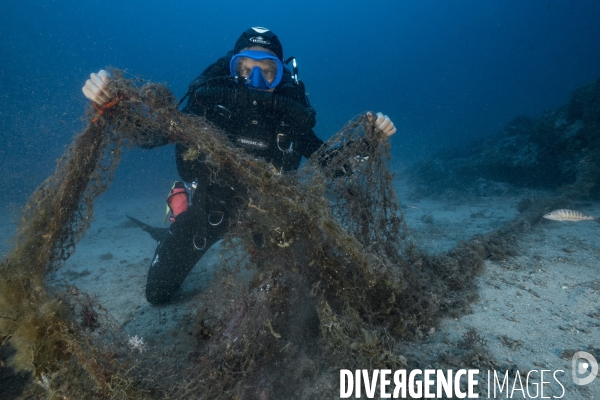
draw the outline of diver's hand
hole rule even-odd
[[[379,112],[374,115],[373,113],[369,112],[368,115],[369,122],[372,122],[376,116],[375,124],[377,129],[382,132],[388,137],[396,133],[396,129],[393,123],[388,116],[383,114],[384,113]]]
[[[101,70],[97,73],[92,73],[82,89],[85,96],[100,106],[103,106],[112,99],[113,95],[108,89],[107,87],[112,77],[108,71],[104,70]]]

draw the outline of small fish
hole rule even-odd
[[[558,209],[544,215],[543,217],[550,220],[561,221],[575,221],[594,220],[600,223],[600,218],[586,215],[578,211],[566,209]]]

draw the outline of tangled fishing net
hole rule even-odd
[[[164,85],[130,81],[115,71],[114,91],[119,97],[119,105],[99,115],[90,107],[88,124],[58,163],[56,172],[35,191],[25,208],[13,249],[0,266],[0,342],[14,349],[10,362],[16,369],[30,371],[30,392],[44,391],[54,398],[224,398],[289,398],[310,396],[309,382],[340,368],[402,368],[408,361],[394,350],[395,341],[413,338],[435,327],[441,315],[465,310],[474,297],[471,278],[482,266],[485,248],[465,242],[446,255],[430,256],[418,250],[411,240],[386,165],[389,157],[388,144],[365,115],[353,119],[294,175],[279,175],[267,164],[232,146],[224,134],[202,117],[179,113],[175,98]],[[45,283],[47,273],[57,270],[70,255],[92,221],[94,199],[109,186],[124,146],[143,142],[147,132],[161,132],[171,140],[190,147],[187,158],[205,154],[217,180],[221,171],[228,171],[245,183],[244,203],[223,244],[224,269],[233,273],[243,267],[257,270],[250,285],[224,293],[221,311],[197,310],[198,341],[187,367],[170,364],[152,351],[134,357],[126,350],[126,340],[108,315],[94,315],[97,330],[83,329],[80,316],[88,306],[85,294],[61,291]]]

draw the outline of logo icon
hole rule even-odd
[[[271,42],[261,36],[255,36],[257,37],[253,37],[249,38],[250,41],[257,44],[264,44],[269,45],[270,43]]]
[[[578,385],[586,385],[590,383],[595,379],[598,374],[598,364],[596,359],[589,353],[583,351],[579,351],[574,354],[572,358],[572,374],[574,383]]]
[[[261,34],[268,32],[269,32],[269,29],[262,27],[252,27],[253,30],[258,33]]]

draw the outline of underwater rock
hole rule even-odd
[[[471,144],[464,149],[446,151],[436,154],[426,161],[415,164],[407,172],[415,184],[416,194],[429,195],[441,194],[449,190],[463,190],[478,195],[492,195],[497,193],[482,191],[481,186],[497,187],[502,183],[524,188],[547,189],[558,189],[566,196],[573,199],[588,197],[600,199],[600,79],[593,83],[574,90],[569,103],[555,111],[548,111],[537,119],[521,116],[517,116],[507,124],[500,133]]]

